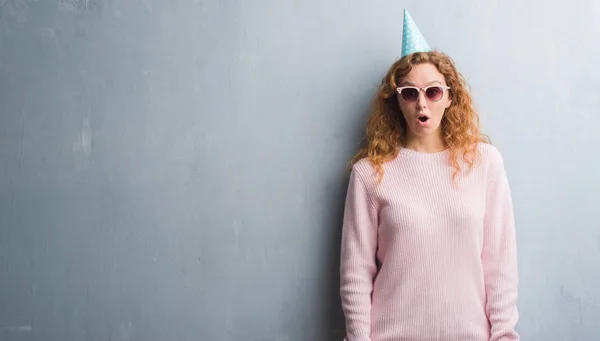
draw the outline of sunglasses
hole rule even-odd
[[[414,102],[418,99],[420,91],[423,90],[427,99],[431,101],[438,101],[442,99],[445,90],[451,89],[450,87],[444,86],[430,86],[423,88],[416,87],[410,86],[400,87],[396,89],[397,91],[405,102]]]

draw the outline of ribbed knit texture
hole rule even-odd
[[[515,328],[518,318],[517,302],[518,282],[517,257],[512,200],[502,157],[493,145],[479,144],[482,160],[473,170],[458,177],[454,186],[452,181],[453,167],[448,163],[449,152],[425,153],[402,149],[398,157],[384,165],[385,174],[382,182],[377,185],[375,170],[366,159],[355,164],[352,170],[347,194],[343,225],[341,260],[341,299],[346,321],[346,341],[511,341],[520,340]]]

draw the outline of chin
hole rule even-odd
[[[415,136],[422,137],[426,137],[432,135],[440,134],[440,127],[439,125],[437,126],[427,126],[423,127],[419,126],[413,127],[411,128],[412,132]]]

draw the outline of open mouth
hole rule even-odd
[[[418,117],[418,120],[421,122],[427,122],[429,118],[429,117],[422,115]]]

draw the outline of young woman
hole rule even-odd
[[[424,48],[406,53],[392,65],[380,86],[367,127],[367,144],[353,157],[343,222],[340,291],[346,322],[346,341],[516,341],[520,338],[515,329],[518,319],[517,301],[518,279],[515,230],[511,195],[501,153],[480,133],[477,114],[474,109],[464,79],[446,54]]]

